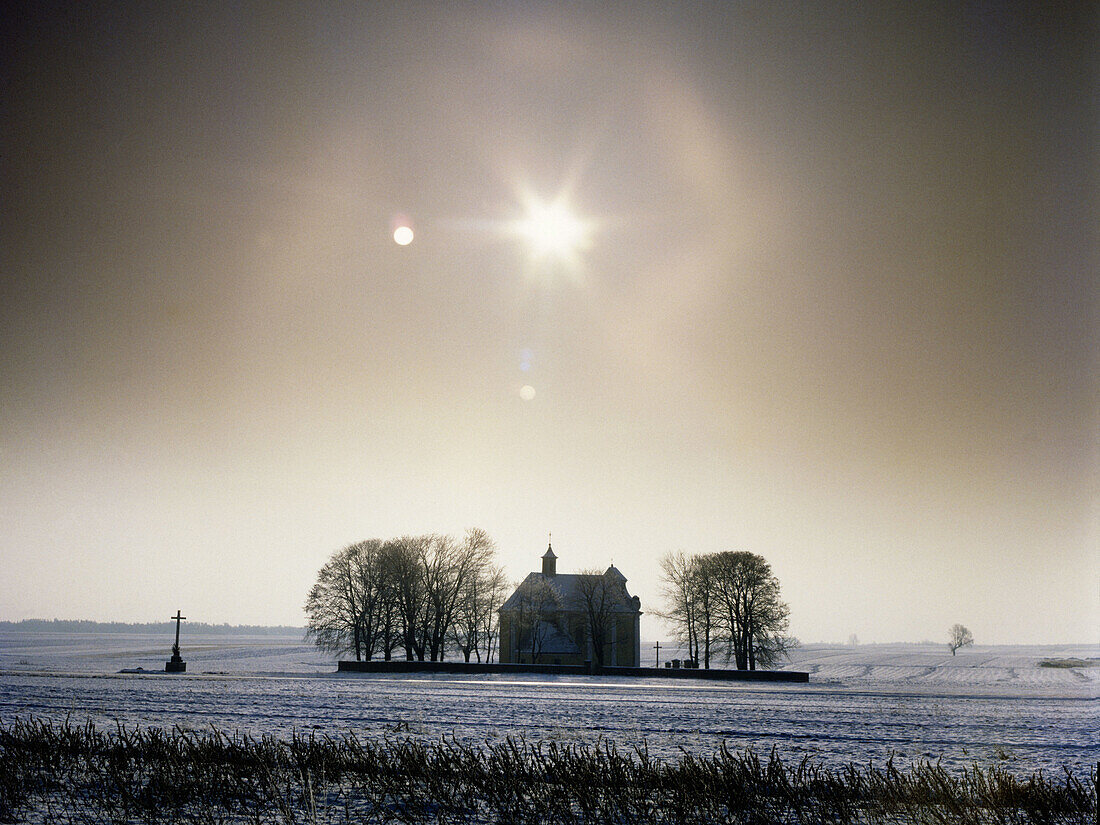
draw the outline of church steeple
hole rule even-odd
[[[542,557],[542,575],[548,577],[556,576],[556,556],[552,549],[552,542],[548,540],[548,547],[546,552]],[[552,540],[552,533],[550,537]]]

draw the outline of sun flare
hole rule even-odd
[[[519,223],[519,231],[530,243],[534,252],[538,255],[564,257],[574,254],[586,242],[587,230],[585,223],[578,218],[561,199],[548,204],[538,203],[530,203],[527,208],[527,216]]]
[[[573,271],[580,270],[580,253],[590,245],[593,224],[577,215],[565,195],[560,195],[552,201],[544,201],[528,193],[521,198],[524,216],[512,224],[513,231],[527,243],[533,264],[561,266]]]

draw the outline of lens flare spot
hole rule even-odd
[[[536,394],[535,388],[530,385],[524,385],[520,390],[520,396],[522,400],[527,401],[533,400]]]

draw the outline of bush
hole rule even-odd
[[[893,764],[828,770],[807,759],[789,767],[773,751],[768,758],[722,749],[712,757],[685,756],[671,763],[652,758],[643,747],[622,753],[610,741],[591,746],[509,739],[473,747],[448,738],[431,741],[295,735],[289,740],[152,728],[99,730],[92,726],[18,720],[0,727],[0,822],[49,821],[65,816],[82,822],[415,823],[794,823],[1093,823],[1095,814],[1096,771],[1083,781],[1068,771],[1058,780],[1039,773],[1022,780],[997,767],[951,773],[934,763],[919,763],[903,770]]]

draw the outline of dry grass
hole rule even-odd
[[[723,749],[707,759],[686,755],[672,762],[651,758],[644,748],[622,753],[610,742],[594,747],[508,740],[472,747],[449,739],[427,742],[411,739],[297,736],[289,740],[150,728],[99,730],[93,726],[18,720],[0,727],[0,821],[83,823],[739,823],[869,823],[1093,823],[1096,815],[1096,771],[1086,777],[1034,775],[1022,780],[998,768],[951,772],[929,762],[898,770],[893,764],[828,770],[808,759],[788,767],[773,753],[768,758]]]

